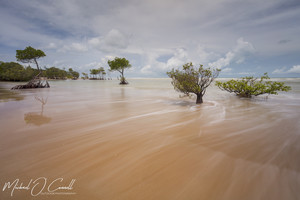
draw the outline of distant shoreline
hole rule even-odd
[[[40,78],[43,80],[54,81],[58,81],[75,80],[98,80],[102,81],[109,80],[109,81],[114,80],[118,80],[116,79],[84,79],[80,78],[76,79],[51,79],[43,77]],[[133,77],[131,78],[126,78],[129,80],[141,80],[139,79],[149,80],[153,79],[160,80],[166,80],[171,78],[165,77],[166,78],[158,77],[150,77],[152,78],[146,77]],[[279,80],[286,79],[300,79],[300,77],[271,77],[270,80],[274,80],[281,79]],[[215,79],[238,79],[242,77],[240,77],[219,77]],[[0,82],[28,82],[26,81],[6,81],[0,80]]]

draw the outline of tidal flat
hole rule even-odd
[[[117,80],[101,81],[82,80],[72,81],[50,81],[50,88],[8,91],[15,83],[0,82],[0,150],[0,168],[1,188],[7,183],[18,179],[26,185],[33,180],[28,190],[15,190],[11,197],[11,187],[0,192],[0,199],[106,199],[110,200],[115,199],[204,199],[215,200],[300,199],[300,81],[299,77],[291,79],[277,79],[293,87],[290,92],[246,99],[221,91],[213,85],[209,87],[201,105],[195,105],[195,99],[179,98],[179,94],[174,91],[169,79],[128,79],[130,85],[120,86]],[[45,188],[39,185],[43,194],[33,197],[31,193],[35,180],[41,177],[46,178]],[[46,194],[50,182],[54,188],[65,185],[55,194]],[[71,181],[73,187],[68,187]]]

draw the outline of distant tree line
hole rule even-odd
[[[39,70],[35,69],[31,67],[30,66],[26,67],[15,62],[0,62],[0,81],[28,81],[32,79],[33,77],[39,73]],[[68,71],[54,67],[49,67],[51,68],[47,68],[40,70],[42,71],[41,76],[50,79],[63,79],[61,80],[68,79],[78,79],[79,75],[79,73],[75,71],[71,68],[70,67]]]
[[[89,79],[96,80],[104,80],[105,78],[106,73],[103,67],[101,67],[97,69],[90,69],[90,73],[92,77]],[[98,74],[99,78],[97,76]]]
[[[127,59],[125,58],[121,58],[115,57],[115,59],[113,60],[108,60],[109,70],[108,68],[107,74],[104,68],[102,67],[94,69],[90,69],[90,78],[89,75],[87,73],[83,72],[82,73],[82,79],[87,80],[85,79],[94,80],[112,80],[109,73],[114,71],[118,71],[120,73],[120,77],[117,78],[120,80],[120,84],[128,84],[127,80],[125,78],[124,73],[125,69],[127,69],[131,67],[131,65]],[[108,78],[106,78],[106,76],[108,73]]]
[[[29,67],[24,68],[23,66],[17,63],[13,62],[9,62],[5,63],[6,62],[1,62],[0,67],[0,80],[3,81],[29,81],[34,75],[38,73],[38,70],[33,68]]]

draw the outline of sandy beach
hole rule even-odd
[[[11,187],[0,193],[0,199],[146,199],[228,199],[232,200],[249,199],[299,199],[300,176],[299,143],[300,123],[300,83],[299,79],[284,80],[294,89],[289,93],[281,93],[277,96],[262,97],[251,99],[243,99],[219,90],[213,86],[209,88],[202,105],[195,105],[195,99],[179,98],[178,93],[174,92],[169,79],[129,79],[130,85],[120,87],[116,81],[50,81],[51,88],[10,92],[6,90],[14,83],[1,83],[0,122],[1,132],[0,149],[0,165],[1,188],[7,183],[19,179],[25,186],[31,181],[43,182],[43,177],[47,179],[47,186],[58,178],[64,178],[52,184],[53,188],[67,186],[74,180],[71,188],[56,191],[64,194],[46,195],[46,186],[43,194],[33,197],[31,193],[34,183],[30,183],[30,189],[16,189],[11,197]],[[34,192],[42,190],[42,184],[35,187]]]

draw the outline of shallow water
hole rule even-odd
[[[242,99],[211,86],[208,90],[202,105],[195,105],[195,99],[181,98],[174,91],[168,79],[131,79],[128,86],[120,86],[117,81],[50,81],[51,88],[16,91],[7,91],[15,83],[0,83],[0,125],[1,129],[0,152],[1,164],[0,168],[1,188],[7,183],[19,179],[25,186],[32,180],[40,184],[33,189],[34,183],[30,183],[30,189],[15,189],[11,198],[11,187],[0,191],[0,199],[213,199],[237,200],[244,199],[300,199],[300,134],[300,79],[279,79],[292,86],[292,91],[278,95],[258,97],[253,99]],[[54,186],[68,186],[71,180],[75,180],[71,190],[57,190],[55,194],[47,194],[47,186],[54,180],[61,177],[63,181],[54,181]],[[38,197],[32,197],[31,192],[36,192],[44,183],[40,177],[47,178],[46,186]]]

